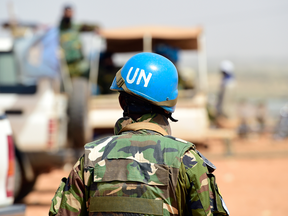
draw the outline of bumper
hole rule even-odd
[[[13,205],[4,207],[0,207],[0,215],[3,216],[25,216],[26,206],[23,204],[17,204]]]

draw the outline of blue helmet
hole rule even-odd
[[[130,58],[125,64],[117,73],[111,85],[110,89],[116,91],[124,91],[130,94],[143,98],[151,103],[161,107],[170,113],[174,112],[178,94],[178,74],[176,69],[174,65],[171,61],[164,57],[160,55],[152,53],[139,53]]]

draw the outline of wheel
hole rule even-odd
[[[73,89],[68,101],[68,115],[69,119],[68,124],[68,138],[71,144],[71,147],[76,148],[82,148],[86,142],[90,141],[92,137],[92,130],[88,124],[88,109],[89,89],[88,80],[82,77],[76,77],[72,79],[72,83]]]
[[[22,170],[19,163],[19,159],[17,158],[15,158],[15,173],[14,180],[15,178],[14,189],[14,193],[15,201],[16,199],[20,193],[21,188],[23,180],[22,177]]]
[[[14,197],[14,201],[17,202],[21,201],[28,193],[32,191],[36,181],[36,176],[32,181],[28,181],[25,177],[23,166],[22,167],[17,156],[15,159],[15,178]]]

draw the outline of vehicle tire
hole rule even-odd
[[[36,178],[35,178],[31,181],[27,181],[25,177],[24,171],[22,166],[21,165],[18,157],[16,157],[15,160],[15,178],[14,197],[14,202],[20,202],[28,193],[32,191],[36,181]]]
[[[16,199],[20,193],[21,188],[23,180],[22,175],[22,170],[19,163],[19,159],[17,158],[15,158],[15,174],[14,193],[15,201]]]
[[[88,109],[89,97],[90,93],[88,80],[82,77],[76,77],[72,79],[72,84],[73,90],[69,97],[68,104],[68,118],[69,116],[68,125],[68,137],[71,147],[76,148],[83,148],[85,143],[90,141],[92,137],[92,130],[89,126],[88,119]]]

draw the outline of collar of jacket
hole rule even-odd
[[[114,128],[114,133],[115,135],[119,135],[119,133],[122,129],[123,128],[129,124],[132,124],[136,122],[148,122],[156,124],[163,128],[170,136],[171,134],[171,129],[168,121],[166,117],[160,114],[152,113],[154,114],[145,114],[139,118],[135,121],[132,118],[128,117],[123,117],[117,120],[117,121]],[[141,130],[141,133],[146,134],[150,133],[144,129],[145,130]]]

